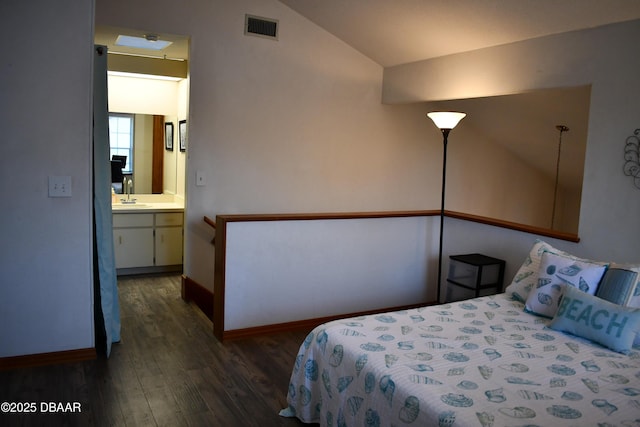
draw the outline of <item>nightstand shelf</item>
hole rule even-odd
[[[498,293],[502,291],[505,265],[506,261],[476,253],[471,254],[457,255],[450,256],[449,268],[447,282],[445,302],[451,302]]]

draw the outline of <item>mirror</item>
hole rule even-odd
[[[590,85],[580,87],[547,89],[512,95],[432,102],[426,103],[426,111],[460,111],[468,114],[451,133],[448,139],[445,209],[453,211],[578,235],[578,230],[591,89]],[[558,124],[565,126],[570,130],[561,133],[557,128]]]
[[[118,117],[124,117],[131,120],[133,135],[133,153],[124,152],[127,165],[120,174],[116,173],[112,178],[115,180],[113,184],[116,193],[122,193],[121,183],[124,177],[131,178],[133,185],[132,192],[138,194],[146,194],[177,193],[177,181],[175,176],[177,172],[175,164],[177,157],[171,152],[164,153],[163,135],[154,136],[154,132],[162,132],[163,126],[154,129],[154,115],[144,114],[136,114],[117,112],[109,113]],[[157,120],[162,124],[176,122],[177,117],[157,116]],[[153,161],[158,152],[162,158],[162,162]],[[162,145],[154,149],[154,138],[156,138],[155,144]],[[154,189],[154,175],[157,182]]]
[[[108,73],[108,79],[109,103],[110,113],[125,113],[134,116],[133,190],[137,194],[150,194],[158,192],[152,190],[153,151],[154,116],[160,116],[163,123],[173,123],[173,142],[171,151],[167,149],[155,150],[163,157],[162,176],[162,193],[176,195],[184,197],[185,185],[186,152],[180,150],[179,136],[179,121],[186,116],[188,80],[170,81],[119,75]],[[164,126],[161,126],[160,132],[164,132]]]

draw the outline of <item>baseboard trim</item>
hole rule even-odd
[[[182,263],[177,265],[159,266],[140,267],[124,268],[120,268],[116,270],[117,276],[142,275],[149,274],[155,274],[177,272],[183,272],[183,267]]]
[[[222,336],[218,338],[222,341],[240,339],[290,331],[306,330],[310,330],[323,323],[343,318],[352,317],[377,313],[395,311],[426,306],[427,305],[434,305],[435,301],[409,305],[376,309],[372,310],[352,313],[335,315],[317,318],[252,327],[247,328],[223,331]],[[182,274],[181,289],[181,296],[184,301],[194,303],[207,317],[213,321],[214,297],[214,293],[187,276]]]
[[[329,316],[290,322],[266,325],[241,329],[229,330],[223,332],[223,341],[230,340],[239,339],[289,331],[306,330],[310,331],[318,325],[331,321],[339,319],[373,314],[377,313],[403,310],[421,307],[428,305],[434,305],[435,301],[396,307],[392,307],[353,313]]]
[[[181,288],[181,296],[184,301],[189,302],[193,302],[209,319],[213,319],[213,314],[214,296],[213,292],[198,283],[192,279],[185,275],[182,275]]]
[[[80,349],[27,355],[0,358],[0,371],[24,368],[79,362],[96,359],[97,355],[95,348]]]

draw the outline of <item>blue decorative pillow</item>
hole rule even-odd
[[[640,330],[640,310],[621,306],[588,294],[570,285],[564,285],[561,300],[555,316],[549,325],[550,328],[582,337],[621,353],[625,353],[631,350],[635,336]]]
[[[599,283],[607,268],[606,265],[585,260],[581,260],[571,256],[555,254],[548,252],[543,252],[541,259],[537,282],[534,289],[529,293],[525,305],[525,311],[545,317],[552,318],[557,310],[563,284],[572,286],[592,295],[596,292]]]
[[[634,271],[620,268],[609,268],[605,273],[595,295],[598,297],[619,305],[627,306],[633,296],[634,296],[638,281],[638,273]]]
[[[622,264],[612,263],[610,268],[622,269],[634,272],[638,274],[636,284],[633,292],[626,304],[623,305],[634,308],[640,308],[640,264]],[[634,345],[640,347],[640,333],[638,333],[635,340]]]
[[[622,269],[634,272],[638,274],[637,279],[636,285],[633,292],[628,301],[625,305],[631,307],[636,308],[640,308],[640,264],[622,264],[612,263],[611,268]]]

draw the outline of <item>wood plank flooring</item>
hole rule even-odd
[[[180,275],[162,275],[120,278],[118,282],[122,325],[122,342],[113,345],[110,359],[101,357],[93,361],[0,372],[0,402],[34,402],[37,406],[37,413],[0,413],[0,425],[5,426],[228,426],[305,426],[299,420],[278,416],[279,410],[285,407],[289,376],[298,349],[308,331],[290,332],[220,343],[213,337],[211,323],[198,308],[180,299]],[[81,403],[81,413],[41,412],[42,402]]]

